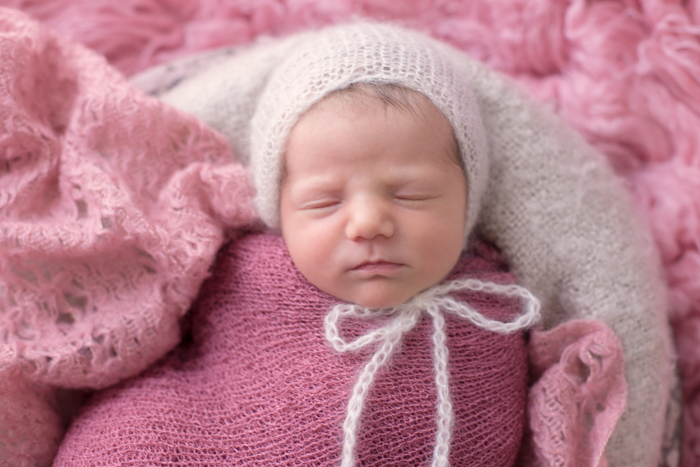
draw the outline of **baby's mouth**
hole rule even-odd
[[[351,269],[354,271],[364,272],[378,274],[387,274],[395,272],[405,266],[403,264],[379,260],[381,261],[366,261]]]

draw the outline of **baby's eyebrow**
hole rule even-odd
[[[426,170],[425,166],[417,167],[412,167],[408,166],[403,168],[400,170],[393,173],[386,174],[385,180],[392,185],[400,185],[418,183],[429,181],[442,174],[443,170]]]
[[[307,177],[300,180],[294,180],[292,188],[295,193],[301,195],[311,195],[321,193],[327,193],[336,192],[340,190],[338,182],[329,176],[316,176],[312,177]]]

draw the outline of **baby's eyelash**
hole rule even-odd
[[[397,195],[393,198],[403,201],[423,201],[435,198],[435,196],[431,195]]]
[[[302,209],[307,210],[318,210],[333,207],[339,205],[341,201],[333,200],[327,200],[325,201],[321,201],[309,203],[303,206]]]

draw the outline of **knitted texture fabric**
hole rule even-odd
[[[609,325],[620,339],[626,356],[625,371],[629,388],[627,409],[612,436],[606,454],[613,466],[655,466],[659,459],[672,376],[672,352],[666,313],[666,299],[654,249],[645,226],[637,219],[628,193],[603,159],[578,136],[514,87],[508,80],[455,49],[414,32],[393,27],[362,23],[336,27],[334,34],[360,35],[365,31],[370,36],[404,37],[407,43],[428,42],[427,49],[444,56],[470,82],[479,107],[487,141],[489,165],[488,185],[477,228],[501,249],[519,281],[542,300],[546,329],[574,319],[598,319]],[[266,41],[228,58],[164,93],[162,99],[196,115],[227,135],[232,145],[249,159],[254,152],[250,142],[257,132],[248,124],[228,133],[228,122],[246,121],[256,115],[258,103],[264,102],[267,82],[274,83],[277,66],[284,69],[286,60],[299,45],[329,33],[304,34],[277,41]]]
[[[95,396],[70,427],[54,466],[155,465],[335,465],[340,457],[343,419],[356,377],[373,352],[371,348],[351,353],[338,353],[325,341],[324,317],[338,301],[314,287],[295,269],[280,235],[249,234],[224,249],[191,312],[191,339],[146,373]],[[445,313],[454,420],[450,465],[513,466],[525,424],[527,365],[523,333],[500,334],[478,328],[469,321]],[[425,465],[433,454],[437,418],[431,319],[425,315],[377,375],[367,399],[358,434],[356,454],[358,466]],[[448,279],[467,277],[503,284],[513,282],[493,250],[483,245],[464,255]],[[523,313],[520,301],[480,292],[454,294],[487,317],[508,322]],[[383,324],[387,317],[343,321],[342,336],[351,340]]]
[[[341,467],[352,467],[355,461],[354,456],[358,425],[364,408],[367,396],[377,373],[392,357],[395,350],[402,344],[403,336],[413,330],[424,315],[430,316],[433,324],[433,360],[437,398],[437,423],[436,442],[431,466],[436,467],[445,467],[449,465],[449,455],[452,435],[453,417],[451,391],[449,383],[449,351],[446,344],[445,321],[444,313],[449,313],[469,321],[483,330],[507,334],[527,330],[540,320],[540,303],[529,291],[515,284],[498,284],[471,278],[446,281],[420,292],[406,302],[388,309],[374,309],[354,304],[339,303],[325,317],[325,337],[335,350],[342,352],[358,351],[372,344],[378,348],[370,360],[366,363],[354,385],[343,425],[344,437]],[[493,294],[522,300],[524,312],[512,321],[504,322],[488,318],[467,304],[452,297],[453,292],[468,291]],[[340,321],[348,319],[388,318],[387,323],[348,343],[339,333]]]
[[[57,449],[64,427],[56,388],[102,388],[140,372],[175,346],[180,338],[178,321],[192,302],[228,230],[247,225],[255,219],[249,175],[234,159],[224,138],[195,119],[137,91],[99,55],[59,37],[18,12],[0,8],[0,466],[48,465]]]

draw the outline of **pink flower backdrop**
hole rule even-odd
[[[700,1],[685,0],[333,0],[0,0],[0,5],[21,9],[68,37],[98,51],[127,76],[163,62],[214,47],[249,43],[259,35],[279,36],[359,17],[391,20],[420,29],[450,43],[514,78],[586,137],[588,141],[606,155],[633,194],[640,212],[649,222],[666,271],[671,301],[670,320],[674,329],[683,385],[684,409],[684,466],[700,465],[700,150]]]

